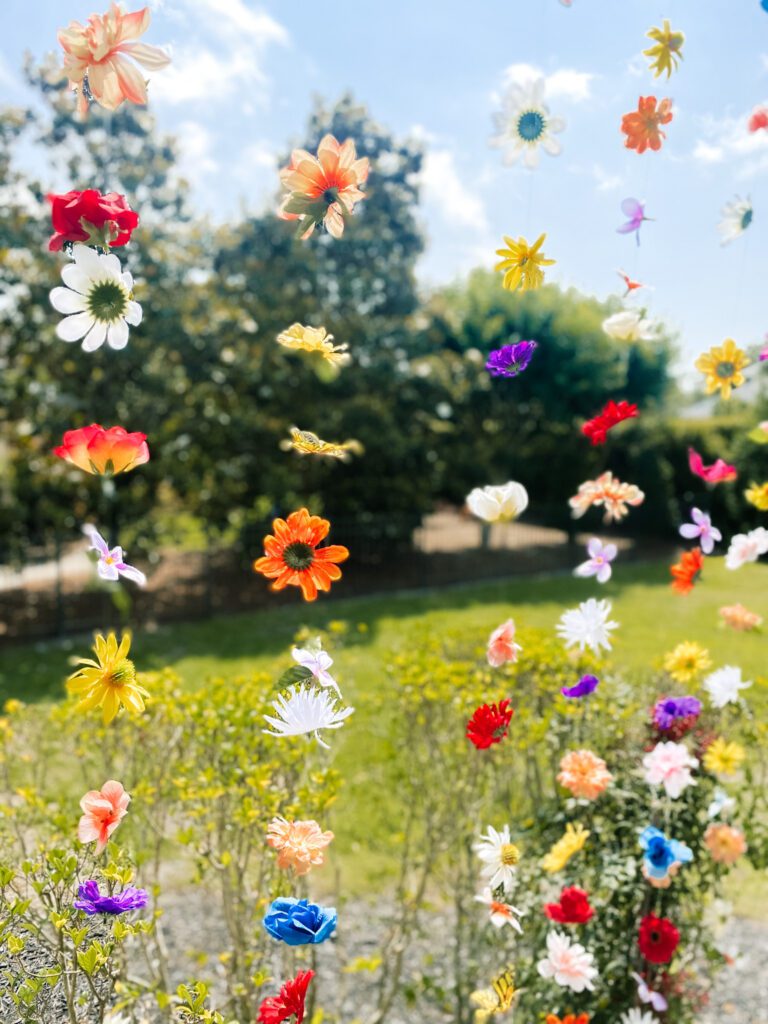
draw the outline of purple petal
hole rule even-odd
[[[611,576],[612,570],[609,563],[601,565],[596,575],[597,579],[599,583],[605,583]]]
[[[604,550],[602,543],[599,538],[594,537],[589,540],[587,547],[587,551],[592,558],[595,558],[602,554]]]
[[[699,527],[692,524],[684,524],[678,529],[681,536],[687,539],[693,539],[698,537],[701,535],[701,531]]]
[[[121,562],[116,565],[119,575],[120,575],[135,582],[140,586],[144,586],[147,580],[145,574],[136,568]]]
[[[595,691],[599,684],[597,677],[590,675],[585,675],[572,687],[565,687],[561,689],[561,693],[565,696],[571,698],[579,698],[590,694]]]

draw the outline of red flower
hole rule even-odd
[[[683,595],[690,592],[702,571],[704,560],[701,549],[697,547],[690,551],[683,554],[679,562],[670,566],[670,572],[673,577],[672,588]]]
[[[640,924],[638,939],[638,944],[641,953],[647,961],[657,964],[665,964],[670,962],[680,941],[680,932],[669,919],[656,917],[653,913],[644,917]]]
[[[593,446],[604,444],[607,439],[607,433],[611,428],[624,420],[637,417],[638,413],[638,406],[623,400],[616,403],[611,399],[599,414],[584,424],[581,432],[590,439]]]
[[[280,1024],[295,1015],[296,1019],[295,1024],[301,1024],[304,1019],[306,993],[310,982],[314,976],[314,970],[299,971],[296,977],[285,982],[281,987],[278,996],[268,998],[263,1001],[259,1009],[258,1020],[259,1024]]]
[[[124,196],[114,193],[101,194],[97,189],[87,189],[83,191],[72,190],[63,194],[48,194],[47,198],[52,206],[52,221],[54,232],[49,242],[50,251],[60,251],[65,242],[96,244],[103,248],[124,246],[130,239],[132,232],[138,224],[138,214],[129,208]]]
[[[757,107],[753,112],[748,121],[748,128],[751,133],[754,133],[761,129],[768,129],[768,107]]]
[[[146,463],[150,457],[145,434],[138,432],[129,433],[123,427],[117,426],[105,428],[98,424],[92,424],[86,427],[64,432],[61,446],[56,447],[53,451],[56,456],[75,465],[89,473],[103,475],[116,474],[129,471],[139,465]]]
[[[544,905],[544,912],[549,919],[562,924],[582,924],[587,922],[594,916],[594,910],[589,903],[588,894],[577,886],[563,887],[559,903],[549,903]]]
[[[467,738],[474,744],[477,749],[487,749],[492,745],[500,742],[507,734],[508,727],[514,712],[510,705],[510,699],[505,699],[496,704],[485,704],[477,708],[467,724],[466,733]]]

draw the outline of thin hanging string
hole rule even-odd
[[[534,180],[537,171],[525,168],[524,173],[528,176],[527,193],[527,198],[525,204],[524,226],[527,240],[531,240],[532,222],[531,216],[534,184]]]
[[[748,253],[750,242],[750,232],[748,228],[744,234],[743,238],[735,240],[737,244],[741,241],[742,250],[738,276],[738,282],[734,292],[732,311],[734,321],[738,312],[742,304],[744,298],[746,285],[745,285],[747,266]]]

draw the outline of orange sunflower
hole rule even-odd
[[[276,518],[273,522],[274,535],[267,535],[264,540],[265,556],[257,559],[253,563],[254,570],[273,580],[272,589],[280,590],[289,585],[299,586],[306,601],[316,600],[318,590],[329,591],[332,582],[340,579],[342,574],[336,563],[346,560],[349,556],[348,548],[340,545],[317,546],[327,537],[330,527],[330,521],[311,515],[305,507],[290,514],[287,519]]]
[[[697,547],[683,554],[679,562],[670,566],[670,572],[673,577],[672,587],[679,593],[686,594],[690,592],[702,571],[704,560],[701,549]]]
[[[621,131],[627,136],[625,148],[635,149],[639,153],[643,153],[649,148],[655,151],[659,151],[666,134],[659,126],[667,124],[673,120],[672,100],[667,97],[657,104],[656,96],[639,97],[638,109],[622,116]]]

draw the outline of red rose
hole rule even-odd
[[[514,713],[510,706],[510,699],[505,699],[496,704],[485,704],[477,708],[467,724],[466,733],[467,738],[474,744],[477,749],[487,749],[492,745],[500,742],[507,734],[508,726]]]
[[[50,251],[60,251],[65,242],[96,244],[103,248],[124,246],[130,239],[132,232],[138,224],[138,214],[129,208],[124,196],[114,193],[102,194],[93,188],[82,191],[72,190],[63,194],[47,194],[52,207],[52,221],[54,232],[49,242]]]
[[[661,964],[669,963],[680,941],[680,932],[669,919],[657,917],[650,913],[642,919],[639,930],[638,943],[641,952],[645,959],[652,963]]]
[[[258,1017],[259,1024],[280,1024],[295,1015],[296,1019],[295,1024],[301,1024],[304,1019],[306,994],[310,982],[315,974],[312,970],[298,972],[295,978],[287,981],[282,985],[278,996],[265,998],[260,1007]]]
[[[588,922],[594,914],[594,910],[589,903],[588,894],[579,887],[573,886],[563,888],[559,903],[549,903],[544,905],[544,911],[547,917],[556,922],[564,924],[582,924]]]

